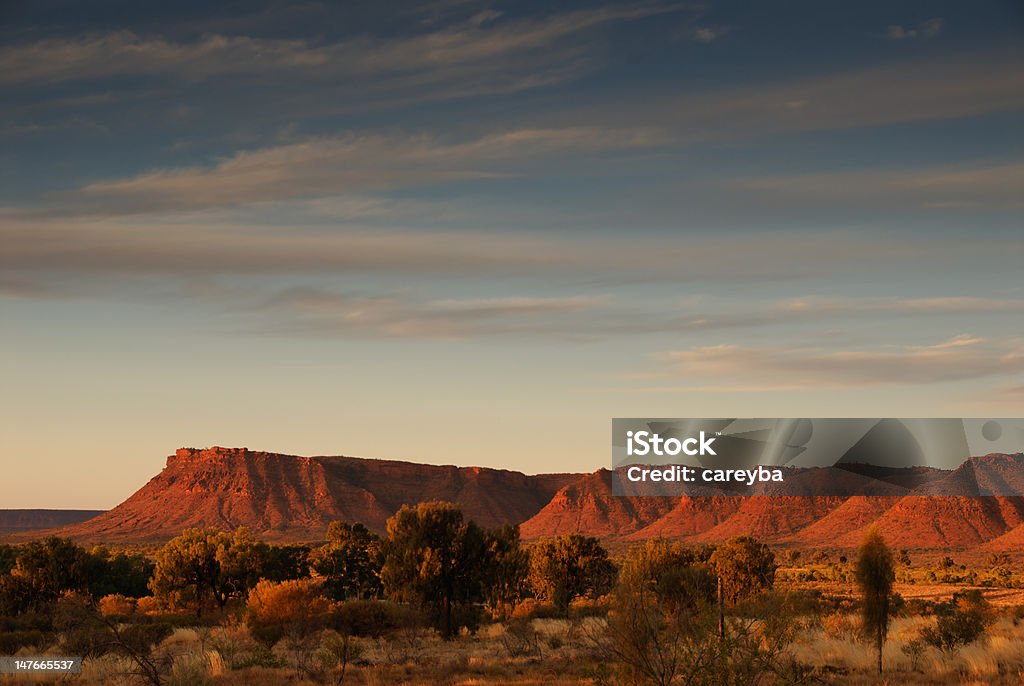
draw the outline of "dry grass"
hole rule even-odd
[[[540,654],[512,655],[508,649],[505,625],[486,625],[474,636],[464,635],[449,643],[426,631],[389,641],[362,639],[362,658],[349,669],[342,686],[477,686],[561,686],[593,684],[594,669],[606,656],[595,654],[587,637],[600,629],[603,620],[592,618],[580,620],[535,619],[526,626],[535,634]],[[855,615],[838,612],[822,617],[819,625],[802,636],[790,650],[800,662],[815,667],[823,682],[853,686],[938,686],[942,684],[1005,686],[1024,683],[1024,624],[1004,615],[990,629],[985,640],[948,655],[926,645],[915,655],[903,649],[918,637],[922,628],[933,620],[914,616],[895,619],[883,655],[886,674],[875,674],[876,657],[871,644],[859,637],[859,621]],[[287,665],[286,647],[278,645],[274,652],[280,663],[276,666],[237,666],[245,664],[246,652],[255,648],[243,625],[219,629],[176,629],[158,649],[175,656],[173,669],[166,679],[167,686],[269,686],[273,685],[316,686]],[[62,682],[51,679],[22,679],[16,683],[71,683],[83,686],[129,686],[140,683],[129,676],[132,665],[122,658],[107,657],[86,661],[82,676]],[[0,684],[15,683],[11,677],[0,677]]]

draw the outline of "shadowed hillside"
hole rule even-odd
[[[1000,488],[1019,481],[1024,459],[1023,455],[995,455],[973,458],[954,471],[931,470],[925,480],[927,493],[957,492],[967,478],[977,496],[919,495],[900,484],[880,483],[879,495],[830,496],[792,495],[730,496],[711,488],[684,496],[615,496],[612,487],[612,472],[603,469],[590,474],[527,475],[513,471],[474,467],[441,466],[351,457],[302,457],[232,448],[181,449],[168,458],[165,469],[118,507],[82,522],[53,521],[60,534],[87,541],[157,541],[169,538],[189,527],[232,529],[242,526],[269,540],[318,540],[332,520],[360,522],[381,533],[388,518],[403,505],[434,499],[460,503],[467,517],[487,527],[517,522],[524,538],[540,538],[574,532],[600,537],[638,539],[663,537],[703,544],[748,534],[768,542],[797,546],[857,546],[867,528],[877,526],[894,546],[917,549],[1018,547],[1024,522],[1024,498],[985,496],[990,484]],[[793,474],[798,493],[814,491],[813,484],[824,478],[863,479],[862,475],[836,470],[812,470]]]

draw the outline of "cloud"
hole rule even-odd
[[[869,350],[834,350],[794,347],[744,347],[733,345],[704,346],[665,353],[659,357],[674,375],[694,380],[715,381],[727,385],[736,381],[751,387],[777,388],[781,387],[830,388],[933,384],[996,377],[1004,378],[1024,372],[1024,344],[1021,340],[993,341],[965,334],[938,343],[903,347],[888,346]]]
[[[306,226],[215,221],[203,214],[176,214],[171,218],[155,216],[85,219],[32,219],[0,214],[0,268],[25,272],[61,271],[69,275],[134,274],[148,275],[341,273],[476,276],[501,274],[525,279],[541,275],[565,281],[600,283],[630,281],[705,282],[739,282],[836,276],[853,270],[862,274],[864,264],[904,271],[908,261],[932,265],[983,258],[995,268],[994,258],[1020,253],[1023,238],[935,237],[923,242],[912,237],[865,231],[745,233],[720,236],[706,234],[673,236],[591,235],[584,240],[569,233],[480,230],[414,230],[342,221]]]
[[[731,140],[757,137],[772,133],[827,131],[971,117],[996,112],[1024,110],[1024,90],[1018,87],[1024,79],[1024,62],[1016,52],[994,49],[986,51],[892,61],[875,66],[851,68],[796,78],[763,79],[753,84],[712,88],[680,94],[652,94],[641,101],[588,103],[587,108],[568,110],[561,116],[593,123],[629,121],[638,126],[672,127],[692,141]]]
[[[490,134],[467,140],[448,140],[432,135],[406,135],[354,134],[316,138],[237,153],[211,166],[159,170],[126,179],[92,183],[64,197],[73,210],[108,214],[176,210],[190,210],[307,197],[334,196],[406,186],[426,185],[523,173],[529,164],[543,159],[563,164],[566,157],[586,153],[658,147],[672,141],[666,133],[652,129],[614,129],[586,127],[552,129],[522,129]]]
[[[876,208],[880,202],[930,209],[1021,208],[1024,202],[1020,189],[1024,186],[1024,163],[1014,162],[984,165],[966,165],[897,170],[864,169],[860,170],[822,170],[811,173],[788,174],[741,178],[727,182],[735,189],[756,193],[785,204],[798,199],[802,203],[827,204],[872,202]]]
[[[44,299],[69,297],[73,295],[73,291],[55,283],[43,280],[19,278],[0,274],[0,298],[27,299]]]
[[[693,40],[698,42],[707,44],[712,43],[730,33],[732,27],[724,26],[704,26],[693,29],[690,34]]]
[[[780,303],[774,310],[775,314],[789,313],[795,315],[819,317],[833,315],[870,315],[889,314],[893,315],[934,314],[1009,313],[1024,312],[1024,300],[975,297],[965,296],[945,296],[941,297],[909,298],[857,298],[835,299],[808,297],[792,299]]]
[[[912,26],[905,27],[901,25],[892,24],[886,27],[886,36],[891,40],[904,40],[920,38],[933,38],[938,36],[941,32],[944,24],[943,19],[935,17]]]
[[[245,332],[298,336],[434,339],[451,340],[501,336],[577,339],[584,338],[586,325],[578,318],[608,305],[608,298],[601,296],[544,297],[502,297],[482,299],[428,299],[401,292],[370,296],[340,292],[317,287],[291,287],[269,295],[257,290],[241,290],[208,284],[203,288],[208,300],[228,309],[248,315],[250,324]],[[190,290],[185,297],[196,297]]]
[[[62,37],[10,45],[0,49],[0,85],[31,84],[122,79],[126,77],[158,77],[175,82],[194,83],[216,79],[258,79],[263,86],[280,78],[291,80],[298,78],[364,85],[360,95],[365,99],[381,86],[430,88],[437,95],[470,91],[512,91],[562,80],[585,65],[584,47],[569,39],[605,24],[677,11],[679,7],[662,4],[637,4],[567,12],[534,19],[508,19],[494,11],[483,11],[458,24],[413,35],[390,37],[358,36],[335,42],[209,34],[187,42],[123,31],[66,38]],[[569,69],[551,68],[560,64],[569,65]]]

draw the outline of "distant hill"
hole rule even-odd
[[[167,459],[166,468],[125,501],[107,513],[83,512],[76,518],[56,520],[24,519],[57,527],[57,533],[92,542],[147,542],[165,540],[190,527],[247,528],[255,534],[274,541],[311,541],[320,539],[332,520],[357,521],[382,534],[388,518],[403,505],[434,499],[459,502],[468,517],[489,528],[504,523],[520,523],[523,538],[531,539],[575,532],[611,539],[634,540],[661,536],[700,544],[746,534],[781,545],[855,547],[869,527],[877,526],[892,546],[915,549],[974,548],[988,550],[1019,547],[1024,539],[1024,497],[941,495],[954,492],[986,492],[991,485],[1022,483],[1024,455],[994,455],[972,458],[953,471],[914,468],[905,475],[929,495],[909,494],[908,484],[895,478],[871,495],[838,496],[784,495],[729,496],[713,489],[680,496],[617,496],[612,493],[612,473],[528,475],[514,471],[474,467],[441,466],[351,457],[303,457],[230,448],[181,449]],[[817,470],[794,474],[798,493],[813,493],[821,479],[844,479],[853,484],[865,478],[862,470]]]
[[[0,509],[0,533],[6,533],[21,532],[47,529],[81,523],[104,513],[104,510],[74,510],[52,509]]]

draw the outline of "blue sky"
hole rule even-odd
[[[0,405],[0,449],[8,464],[0,502],[5,507],[110,507],[141,485],[177,446],[229,445],[302,454],[346,454],[542,471],[590,471],[607,463],[609,423],[614,416],[1020,416],[1024,407],[1024,136],[1024,12],[1016,2],[473,3],[443,0],[432,3],[249,3],[7,2],[0,11]]]

